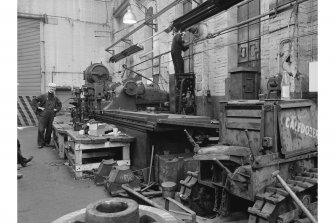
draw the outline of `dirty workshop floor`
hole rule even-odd
[[[34,158],[28,166],[17,171],[23,174],[23,178],[17,181],[17,185],[18,199],[17,203],[18,213],[18,223],[43,223],[50,222],[70,212],[84,208],[90,203],[94,202],[100,199],[109,197],[102,187],[98,187],[89,179],[79,180],[75,180],[69,166],[64,165],[65,160],[59,158],[54,148],[49,147],[45,147],[41,149],[37,148],[37,127],[29,127],[22,130],[18,130],[18,139],[20,140],[22,153],[24,157],[34,156]]]
[[[17,203],[18,219],[18,223],[42,223],[51,222],[64,215],[84,208],[90,203],[97,201],[97,200],[110,197],[103,187],[97,187],[91,179],[74,180],[74,174],[69,166],[63,164],[68,162],[59,158],[54,148],[50,147],[45,147],[41,149],[37,148],[37,127],[28,127],[17,131],[19,141],[20,139],[22,153],[24,157],[34,156],[34,158],[27,167],[18,169],[18,173],[23,173],[23,178],[17,181],[17,195],[18,199]],[[236,217],[232,219],[210,219],[205,219],[197,216],[197,223],[236,222],[247,222],[245,221],[236,221]],[[153,200],[160,205],[164,207],[164,202],[162,198],[157,198]],[[171,205],[170,209],[181,211],[177,206]],[[184,216],[176,216],[180,219],[189,218]]]

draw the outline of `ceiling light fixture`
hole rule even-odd
[[[131,10],[130,5],[127,9],[127,11],[123,17],[123,23],[128,24],[134,24],[138,21],[137,20],[134,14]]]

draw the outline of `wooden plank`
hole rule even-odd
[[[102,144],[107,142],[105,141],[114,142],[122,142],[126,143],[131,142],[135,140],[135,138],[127,135],[125,136],[116,136],[110,135],[100,136],[84,135],[80,135],[78,131],[68,130],[67,131],[68,135],[77,143],[86,144]]]
[[[104,148],[108,148],[123,147],[129,145],[129,143],[115,142],[106,142],[103,144],[79,144],[75,143],[75,145],[79,145],[81,146],[76,146],[75,149],[82,150],[91,150]]]
[[[99,167],[100,163],[100,162],[98,163],[94,163],[86,164],[76,165],[75,170],[76,172],[80,171],[84,171],[96,169]],[[118,165],[126,165],[130,166],[130,160],[118,160],[116,161]]]
[[[227,115],[225,116],[234,117],[256,117],[261,118],[261,112],[262,114],[261,110],[236,110],[230,109],[228,110],[227,111]]]
[[[73,154],[68,150],[67,149],[64,151],[67,158],[69,162],[69,164],[74,170],[75,168],[75,158]]]
[[[75,152],[75,163],[76,167],[77,165],[81,165],[82,163],[82,150],[80,149],[80,145],[75,145],[75,150],[74,148]]]
[[[130,144],[125,145],[122,149],[122,159],[125,160],[129,160],[130,158]]]
[[[57,139],[59,147],[58,150],[59,157],[63,159],[65,158],[64,155],[64,147],[65,147],[64,143],[65,139],[64,141],[65,136],[61,134],[57,134]]]
[[[260,130],[261,128],[261,119],[257,119],[245,118],[246,119],[239,118],[235,118],[227,117],[226,120],[226,126],[227,128],[240,129]]]
[[[94,152],[86,153],[82,153],[82,157],[83,159],[88,158],[99,157],[103,157],[110,156],[114,154],[113,151],[102,151],[98,152]]]

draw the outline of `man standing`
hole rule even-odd
[[[175,34],[172,41],[171,50],[171,54],[174,67],[175,71],[175,73],[184,73],[184,61],[181,54],[181,51],[186,51],[189,47],[184,45],[183,34],[182,32],[174,30],[175,32]]]
[[[46,145],[50,144],[52,129],[52,124],[55,116],[57,112],[59,112],[62,106],[62,104],[59,99],[55,96],[56,84],[54,83],[49,83],[48,88],[48,92],[37,97],[32,100],[32,105],[36,114],[38,118],[39,123],[38,128],[38,147],[41,148]]]

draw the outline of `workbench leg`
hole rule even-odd
[[[81,151],[80,146],[79,144],[75,144],[74,148],[75,156],[75,163],[74,168],[76,176],[76,178],[81,178],[82,176],[82,171],[78,171],[77,173],[76,168],[76,167],[82,165],[82,149]]]
[[[77,179],[81,179],[83,175],[82,171],[75,171],[75,178]]]
[[[125,160],[130,160],[130,145],[129,143],[125,145],[122,149],[122,159]]]
[[[63,159],[65,158],[64,153],[64,135],[60,134],[58,136],[58,149],[59,149],[58,153],[60,158]]]

